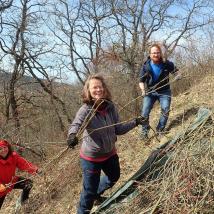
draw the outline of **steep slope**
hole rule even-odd
[[[35,177],[34,182],[34,187],[27,207],[28,213],[69,213],[74,214],[76,211],[76,206],[78,202],[81,189],[81,171],[79,161],[79,149],[78,147],[73,150],[69,150],[65,151],[66,146],[59,146],[52,149],[50,145],[47,149],[51,154],[49,160],[43,163],[41,163],[41,168],[45,167],[46,174],[40,177]],[[168,127],[169,133],[162,137],[160,143],[156,138],[152,138],[150,145],[145,145],[139,138],[139,129],[137,128],[125,135],[119,137],[117,144],[118,152],[120,158],[121,168],[121,177],[118,183],[109,191],[104,194],[109,195],[125,182],[129,178],[135,173],[145,161],[152,150],[161,144],[181,130],[188,126],[193,119],[199,107],[202,106],[207,107],[214,110],[213,99],[214,101],[214,76],[209,76],[202,81],[199,85],[195,86],[188,91],[173,98],[172,105]],[[18,193],[14,191],[7,198],[6,202],[2,208],[1,213],[12,213],[15,201]],[[151,115],[151,126],[154,128],[159,116],[159,106],[156,106]],[[153,134],[151,130],[151,137]],[[55,160],[51,162],[51,164],[50,160]]]

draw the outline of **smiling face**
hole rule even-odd
[[[151,48],[150,53],[150,57],[153,62],[153,63],[157,64],[161,62],[162,52],[161,54],[161,49],[155,46]]]
[[[104,77],[100,74],[90,74],[85,82],[82,93],[83,101],[83,103],[90,104],[94,103],[94,100],[97,105],[101,101],[108,100],[110,101],[112,97],[110,92],[105,82]],[[99,101],[98,103],[97,103],[98,99]]]
[[[0,148],[0,157],[4,158],[8,155],[9,149],[7,146],[3,146],[1,147]]]
[[[101,81],[97,79],[91,79],[89,82],[89,90],[90,94],[93,99],[98,100],[104,98],[104,89],[103,85]]]

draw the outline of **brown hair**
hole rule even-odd
[[[104,97],[102,98],[109,100],[113,99],[112,98],[111,94],[105,82],[104,77],[100,74],[93,74],[89,75],[89,76],[85,82],[82,93],[83,103],[88,103],[86,104],[92,103],[93,99],[92,98],[89,90],[89,86],[90,80],[95,79],[100,80],[104,89]]]

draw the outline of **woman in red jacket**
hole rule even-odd
[[[24,201],[28,199],[30,191],[32,187],[32,180],[28,179],[18,176],[14,175],[17,168],[23,171],[27,171],[28,173],[33,174],[37,173],[38,169],[38,167],[29,162],[22,157],[17,153],[13,151],[12,152],[11,145],[5,140],[0,140],[0,210],[7,194],[13,189],[23,189],[22,193],[20,197],[20,205],[22,205]]]

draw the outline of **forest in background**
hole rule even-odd
[[[28,213],[66,213],[71,214],[75,213],[81,189],[82,176],[79,162],[79,146],[72,150],[67,149],[66,138],[68,125],[73,119],[77,110],[82,103],[81,96],[82,87],[85,79],[90,73],[101,72],[105,75],[113,96],[113,100],[119,109],[122,121],[139,116],[142,99],[138,85],[139,79],[139,70],[148,55],[148,47],[155,42],[160,43],[164,50],[164,56],[173,61],[181,71],[183,78],[176,82],[171,78],[173,100],[167,128],[170,132],[160,139],[153,138],[147,147],[139,138],[139,132],[137,128],[125,135],[118,137],[117,148],[121,165],[121,176],[117,184],[110,190],[106,192],[104,196],[110,196],[115,190],[126,182],[143,164],[153,150],[180,133],[185,133],[186,128],[191,124],[201,106],[211,110],[213,119],[214,81],[214,45],[214,2],[207,0],[90,0],[0,0],[0,136],[10,141],[22,155],[39,166],[44,174],[32,177],[34,184],[27,206]],[[214,156],[213,145],[213,122],[199,129],[180,140],[174,151],[171,167],[165,166],[164,179],[157,179],[150,182],[142,182],[138,183],[139,196],[129,203],[122,203],[116,213],[132,214],[155,213],[199,213],[208,214],[213,213],[214,202],[213,183]],[[14,190],[7,197],[2,209],[2,213],[13,213],[16,201],[20,192]],[[151,115],[151,128],[159,118],[159,110],[156,105]]]
[[[148,47],[155,42],[160,43],[164,50],[164,56],[174,61],[183,74],[183,79],[178,83],[173,83],[173,94],[177,95],[196,84],[208,74],[213,74],[213,44],[214,2],[206,0],[193,0],[189,1],[177,0],[168,0],[164,1],[156,0],[131,1],[123,0],[83,0],[77,1],[55,0],[51,1],[47,0],[6,0],[0,2],[0,16],[1,20],[0,29],[0,67],[1,73],[8,78],[1,78],[0,95],[0,134],[2,138],[6,138],[15,144],[30,145],[41,145],[41,142],[65,140],[68,125],[72,120],[81,103],[81,90],[85,79],[90,73],[101,72],[105,75],[112,90],[113,98],[115,102],[121,110],[121,117],[125,119],[132,118],[139,114],[142,100],[138,86],[139,78],[139,70],[148,55]]]

